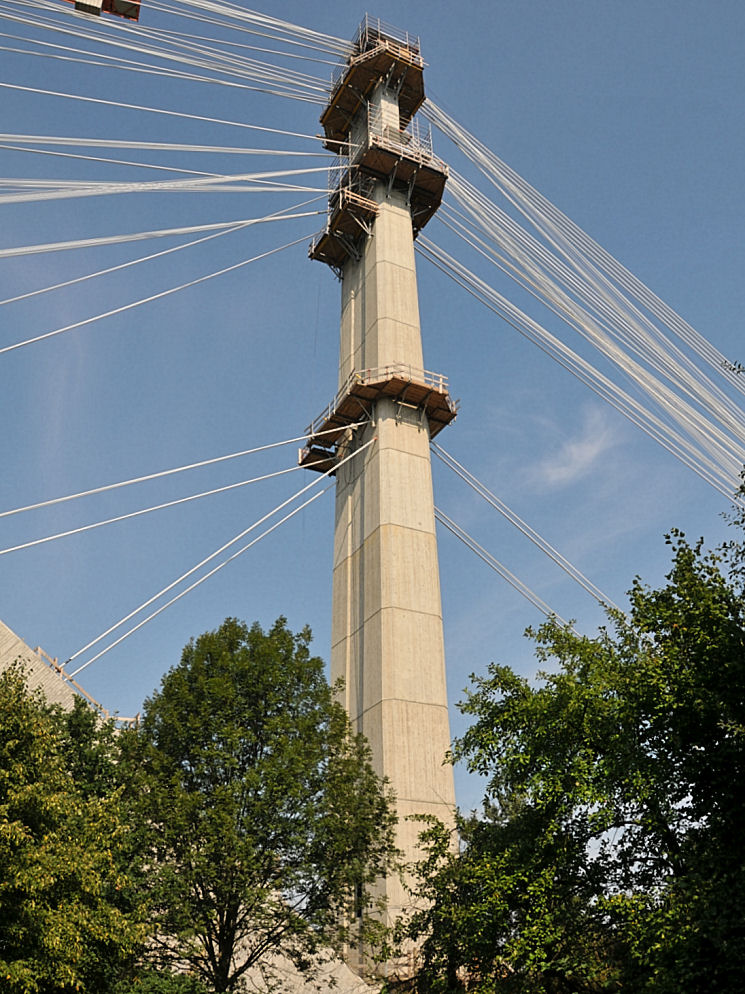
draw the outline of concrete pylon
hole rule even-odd
[[[369,740],[378,774],[387,776],[396,796],[399,821],[399,846],[409,858],[414,858],[420,825],[406,821],[407,815],[429,813],[449,824],[453,820],[454,795],[452,767],[442,765],[450,742],[447,705],[441,603],[427,421],[418,409],[384,397],[371,404],[369,422],[338,448],[343,457],[376,436],[376,442],[337,472],[334,559],[331,667],[332,680],[344,677],[346,708],[357,729]],[[410,358],[402,343],[408,338],[413,352],[419,343],[413,252],[386,251],[403,245],[404,223],[411,224],[404,204],[396,204],[397,197],[383,204],[363,259],[346,267],[342,291],[357,319],[343,320],[342,349],[348,349],[352,335],[359,335],[366,369],[394,363],[386,346],[398,345],[393,355]],[[395,917],[408,902],[398,881],[387,880],[389,911]],[[410,364],[421,368],[421,359]]]
[[[433,156],[430,142],[409,124],[424,97],[418,41],[366,18],[355,41],[355,48],[322,116],[327,146],[339,152],[339,164],[332,188],[328,225],[311,247],[310,256],[330,264],[341,280],[341,328],[338,396],[310,428],[308,444],[300,459],[306,466],[323,471],[335,468],[337,480],[334,557],[331,675],[344,680],[346,708],[356,728],[369,739],[377,772],[387,777],[397,798],[399,845],[408,860],[417,859],[420,824],[406,820],[413,814],[433,814],[447,824],[454,822],[453,768],[442,764],[450,744],[439,575],[430,461],[430,438],[456,416],[445,378],[424,370],[413,237],[438,207],[447,174],[446,166]],[[380,882],[392,921],[411,903],[402,882],[392,877]]]

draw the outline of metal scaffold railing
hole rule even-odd
[[[444,164],[433,155],[432,133],[430,125],[425,126],[414,118],[404,130],[386,123],[381,108],[368,105],[368,127],[367,134],[368,144],[382,144],[396,151],[403,156],[424,161],[434,160],[444,169]],[[364,145],[350,143],[350,155],[358,159],[365,151]]]
[[[379,367],[352,371],[328,406],[316,417],[307,430],[308,437],[317,435],[339,409],[346,398],[353,392],[355,387],[368,386],[396,381],[424,387],[431,393],[446,398],[447,406],[455,415],[456,406],[449,396],[448,389],[448,378],[442,374],[415,367],[405,363],[392,363]]]
[[[356,36],[353,43],[361,52],[384,39],[395,42],[417,54],[420,52],[420,37],[411,34],[366,13],[361,22]]]
[[[366,14],[359,27],[353,43],[353,53],[349,61],[363,59],[366,54],[385,47],[407,62],[422,68],[424,64],[420,54],[420,38],[397,28],[379,19]],[[339,85],[348,68],[349,62],[345,61],[333,69],[331,76],[331,91]]]

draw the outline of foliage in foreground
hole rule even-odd
[[[208,988],[197,978],[192,974],[176,974],[166,970],[138,969],[132,976],[116,985],[113,994],[210,994]]]
[[[157,963],[191,967],[215,992],[238,990],[251,967],[264,967],[265,981],[271,982],[271,956],[281,954],[306,970],[326,951],[350,941],[350,923],[373,939],[378,931],[368,885],[392,866],[394,818],[384,787],[370,766],[368,747],[361,737],[353,735],[346,714],[326,681],[322,661],[309,653],[310,631],[292,634],[282,618],[267,632],[228,618],[218,630],[206,633],[186,646],[180,664],[166,673],[160,689],[146,703],[139,739],[140,823],[147,826],[147,862],[151,865],[149,898],[157,923]],[[353,899],[359,917],[349,916]]]
[[[47,708],[41,699],[27,692],[21,671],[13,668],[0,673],[0,989],[9,994],[107,994],[117,979],[128,972],[146,936],[144,912],[128,870],[127,833],[119,793],[114,787],[98,792],[90,789],[90,782],[72,775],[67,722]]]
[[[250,970],[254,990],[260,979],[272,986],[272,957],[285,956],[309,974],[328,952],[363,934],[372,942],[384,939],[369,892],[372,881],[395,866],[394,815],[385,787],[372,770],[366,741],[352,733],[347,717],[325,680],[322,660],[309,654],[310,631],[292,634],[280,618],[268,633],[229,618],[219,629],[192,641],[147,704],[141,728],[118,734],[80,701],[70,713],[49,708],[40,697],[28,693],[21,673],[12,669],[0,674],[0,990],[13,994],[192,994],[243,990]]]
[[[622,990],[640,994],[739,994],[745,974],[745,800],[742,789],[745,766],[745,605],[737,562],[728,573],[721,559],[673,535],[673,565],[665,586],[656,591],[634,582],[629,616],[611,612],[612,629],[591,640],[550,621],[534,634],[540,661],[559,665],[534,686],[505,666],[492,665],[460,707],[474,722],[454,747],[454,757],[488,779],[483,814],[461,820],[462,852],[454,856],[443,828],[433,823],[426,833],[429,857],[421,869],[421,889],[432,904],[409,922],[409,935],[424,943],[421,991],[530,992],[534,994],[594,994]]]

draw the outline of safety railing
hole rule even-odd
[[[404,130],[385,122],[382,108],[368,105],[368,136],[380,138],[387,144],[397,145],[404,150],[415,150],[423,155],[432,156],[433,152],[431,125],[422,125],[418,119],[412,120]]]
[[[88,693],[71,675],[67,673],[59,663],[57,657],[52,657],[38,645],[33,651],[41,662],[56,673],[72,690],[76,694],[85,699],[88,703],[99,715],[104,722],[113,721],[118,728],[125,727],[135,727],[139,724],[140,714],[133,717],[123,717],[117,714],[113,714]]]
[[[345,160],[352,164],[359,162],[364,158],[369,149],[375,147],[384,149],[401,158],[405,158],[447,173],[447,165],[433,153],[432,134],[431,125],[424,125],[417,119],[412,120],[404,130],[386,123],[382,109],[368,105],[368,117],[367,140],[348,144],[349,158],[344,153],[339,158],[340,162],[332,164],[332,169],[341,170]]]
[[[331,402],[314,420],[308,427],[306,434],[310,437],[321,430],[322,426],[332,417],[346,397],[353,393],[355,386],[370,386],[398,379],[408,383],[423,385],[430,390],[447,398],[448,407],[454,411],[456,407],[448,395],[448,378],[441,374],[402,363],[393,363],[384,366],[352,371]]]
[[[411,34],[366,13],[361,22],[353,43],[358,50],[362,51],[382,41],[389,40],[401,45],[416,54],[420,54],[420,37]]]
[[[420,53],[420,38],[397,28],[379,19],[366,14],[361,23],[353,41],[353,50],[358,56],[379,46],[385,45],[391,48],[401,50],[397,54],[408,62],[424,66]],[[334,68],[331,75],[331,92],[333,93],[346,73],[349,65],[347,61]]]
[[[329,199],[342,183],[345,173],[349,168],[349,157],[345,154],[339,154],[333,158],[328,170],[328,191]]]
[[[343,154],[337,155],[332,161],[328,170],[328,187],[329,199],[333,198],[343,186],[359,193],[364,196],[368,196],[372,194],[374,183],[370,178],[363,176],[356,167],[349,168],[351,163],[359,159],[360,146],[350,146],[352,155]]]

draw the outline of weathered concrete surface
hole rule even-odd
[[[396,795],[399,820],[398,844],[409,860],[418,858],[417,836],[422,826],[406,821],[407,815],[428,813],[452,825],[454,806],[452,769],[442,764],[450,742],[447,705],[440,591],[432,487],[428,424],[422,412],[384,398],[373,406],[371,423],[358,431],[341,450],[343,456],[375,437],[372,445],[337,471],[331,666],[333,679],[345,679],[345,705],[356,727],[368,737],[378,773],[387,776]],[[380,182],[375,186],[379,213],[359,261],[350,260],[343,270],[340,364],[340,386],[353,370],[373,369],[401,362],[421,371],[423,362],[411,217],[404,194]],[[390,877],[382,882],[392,919],[408,906],[409,898],[400,881]]]

